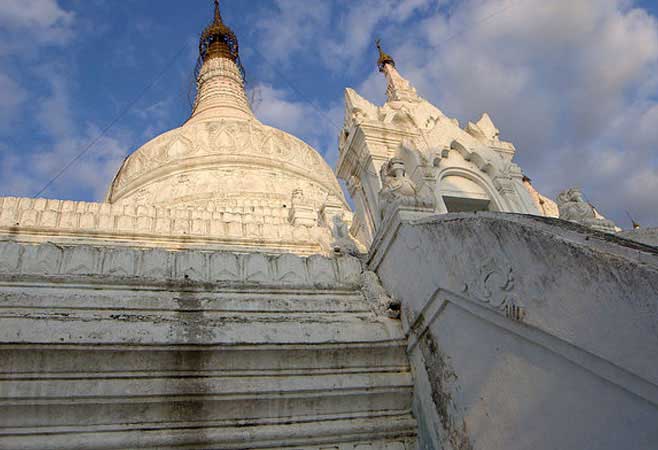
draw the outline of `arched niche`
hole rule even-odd
[[[447,212],[497,211],[503,210],[493,188],[489,187],[485,180],[475,174],[462,170],[449,170],[440,175],[438,190],[439,197],[445,206]]]

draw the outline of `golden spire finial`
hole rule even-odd
[[[376,39],[375,43],[379,52],[379,58],[377,64],[380,72],[384,72],[384,66],[387,64],[391,64],[395,68],[395,62],[392,57],[383,51],[381,45],[381,39]]]
[[[632,223],[632,227],[635,231],[636,230],[641,228],[641,225],[637,222],[634,219],[627,210],[626,212],[627,216],[628,216]]]
[[[197,67],[197,73],[204,61],[217,57],[221,57],[229,59],[235,62],[243,73],[241,62],[240,64],[238,39],[232,30],[224,24],[221,15],[219,0],[214,0],[214,19],[212,23],[205,28],[201,35],[199,45],[199,61]]]
[[[215,23],[223,22],[222,21],[221,14],[219,4],[219,0],[214,0],[215,10],[214,15]]]

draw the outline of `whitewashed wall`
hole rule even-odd
[[[328,258],[317,255],[306,258],[288,254],[243,253],[79,245],[32,244],[0,239],[0,450],[52,450],[213,448],[230,449],[259,448],[415,450],[416,422],[411,414],[413,382],[404,349],[406,343],[398,320],[379,315],[377,307],[361,289],[362,263],[353,257]]]
[[[415,408],[420,428],[420,449],[535,449],[641,450],[658,448],[658,249],[557,220],[496,213],[472,214],[449,214],[390,226],[376,238],[370,262],[391,294],[402,302],[403,324],[409,336],[408,350],[415,376]]]

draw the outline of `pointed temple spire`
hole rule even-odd
[[[379,57],[377,63],[380,72],[384,73],[387,80],[387,89],[386,93],[388,102],[416,102],[420,101],[415,89],[408,80],[402,77],[396,68],[394,59],[381,48],[381,39],[375,41],[379,53]]]
[[[215,9],[213,22],[205,28],[201,35],[199,45],[199,59],[201,63],[216,57],[223,57],[232,60],[242,69],[240,61],[238,40],[235,34],[229,27],[225,25],[222,18],[219,4],[219,0],[214,0]]]
[[[214,0],[215,8],[215,20],[216,22],[220,22],[222,21],[221,16],[221,14],[219,6],[219,0]]]
[[[197,93],[192,114],[188,121],[207,120],[225,117],[250,119],[254,118],[246,96],[244,78],[244,70],[240,60],[238,39],[236,35],[223,21],[218,0],[214,0],[214,15],[213,20],[202,32],[199,43],[199,56],[195,72],[197,84]]]

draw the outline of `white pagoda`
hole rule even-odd
[[[247,101],[236,35],[223,22],[216,0],[214,20],[201,34],[195,107],[186,123],[151,140],[126,158],[102,203],[0,196],[0,448],[9,450],[176,449],[432,450],[589,449],[658,449],[658,248],[624,238],[574,190],[566,191],[557,204],[537,192],[513,161],[515,146],[503,141],[488,114],[463,128],[417,94],[380,46],[379,68],[387,78],[387,102],[379,108],[347,89],[345,126],[339,136],[340,159],[335,175],[317,151],[295,137],[259,122]],[[353,215],[336,178],[344,178],[356,207]]]

